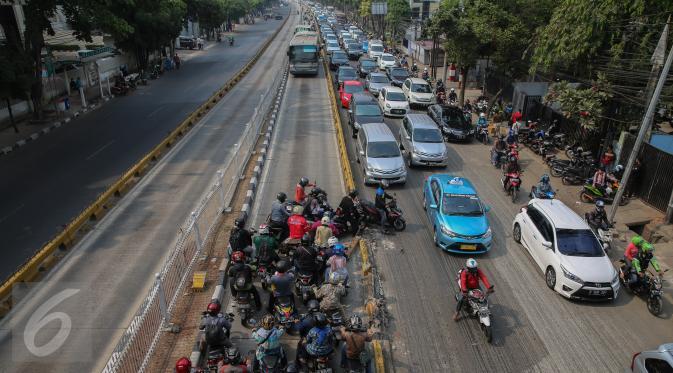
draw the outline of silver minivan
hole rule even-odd
[[[438,166],[445,167],[448,165],[448,158],[447,149],[441,131],[433,120],[427,114],[407,114],[403,119],[399,134],[401,147],[408,166],[412,167],[416,165]]]
[[[406,182],[407,172],[402,155],[400,151],[400,147],[393,134],[385,123],[366,123],[361,125],[356,143],[357,158],[357,162],[361,164],[363,168],[365,177],[365,184],[373,184],[385,179],[391,184],[398,183],[402,184]]]

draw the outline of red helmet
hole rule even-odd
[[[207,312],[212,316],[216,316],[220,313],[221,307],[220,303],[216,300],[212,300],[208,305],[207,308]]]
[[[233,262],[238,263],[244,262],[245,260],[245,253],[242,251],[234,251],[231,257]]]
[[[176,363],[175,368],[175,372],[178,373],[190,373],[192,365],[191,366],[191,361],[186,357],[181,357]]]

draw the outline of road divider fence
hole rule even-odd
[[[208,100],[197,108],[157,145],[135,164],[123,173],[121,177],[97,197],[95,201],[74,218],[64,229],[48,242],[0,285],[0,314],[6,314],[12,308],[11,292],[14,285],[23,282],[34,281],[38,275],[53,266],[58,260],[58,254],[74,246],[78,233],[88,222],[100,220],[106,211],[111,207],[114,197],[119,197],[130,189],[136,181],[160,156],[166,152],[191,128],[250,71],[259,58],[273,41],[278,33],[274,33],[262,46],[249,62],[244,65],[228,82],[210,96]],[[287,16],[279,28],[282,29],[289,18]]]

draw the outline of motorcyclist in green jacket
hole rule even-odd
[[[280,259],[277,253],[278,246],[278,242],[274,236],[270,234],[269,227],[265,224],[261,224],[257,233],[260,233],[253,238],[253,245],[255,249],[256,257],[259,262],[267,264],[278,261]]]

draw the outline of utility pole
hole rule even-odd
[[[645,138],[646,133],[653,118],[656,106],[671,66],[673,62],[673,46],[669,51],[664,67],[659,76],[657,84],[650,100],[648,108],[642,121],[640,129],[627,163],[620,185],[614,198],[608,221],[613,221],[614,219],[626,186],[627,185],[635,162],[637,158],[642,144]],[[670,200],[667,213],[668,218],[672,208]]]
[[[669,30],[670,19],[670,15],[651,58],[652,68],[646,91],[645,99],[649,100],[652,96],[657,80],[663,66],[665,57],[665,52],[667,45],[667,38]],[[652,126],[652,118],[648,124],[645,139],[648,143],[651,138]]]

